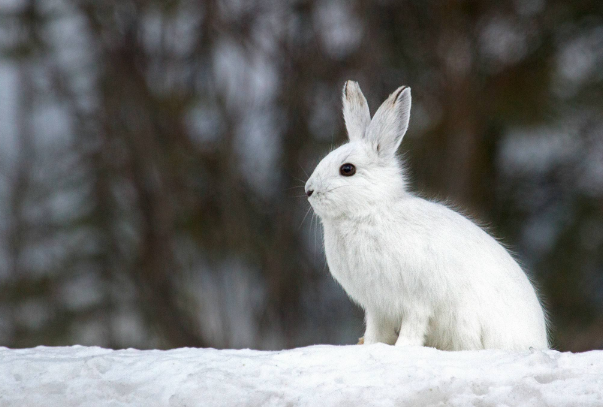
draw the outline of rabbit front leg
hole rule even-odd
[[[427,313],[417,312],[412,312],[404,316],[400,329],[399,335],[395,343],[396,346],[424,346],[429,323],[429,316]]]
[[[366,330],[363,339],[363,344],[385,343],[386,344],[393,345],[396,341],[397,335],[396,337],[395,326],[391,322],[381,316],[377,313],[366,310]]]

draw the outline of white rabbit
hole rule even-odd
[[[343,89],[343,113],[350,141],[326,156],[318,165],[304,187],[309,201],[323,224],[326,256],[331,273],[351,298],[366,311],[365,345],[379,342],[398,345],[430,346],[444,350],[501,349],[526,350],[530,348],[544,349],[548,347],[545,316],[534,289],[519,265],[501,244],[468,219],[443,205],[416,197],[406,190],[403,167],[395,154],[409,125],[411,102],[410,88],[400,87],[382,104],[371,120],[368,104],[357,83],[348,80]]]

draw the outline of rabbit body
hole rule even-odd
[[[324,221],[325,249],[330,271],[352,299],[366,310],[367,330],[363,340],[368,344],[378,342],[401,345],[424,345],[446,350],[458,350],[496,348],[512,349],[547,348],[547,341],[543,312],[531,284],[517,263],[498,242],[466,218],[442,205],[407,195],[390,207],[374,207],[375,215],[356,220]]]
[[[330,271],[351,298],[366,311],[365,344],[380,342],[399,345],[430,346],[445,350],[498,349],[526,350],[531,347],[541,349],[548,348],[545,316],[534,289],[524,272],[504,247],[469,219],[441,204],[419,198],[406,191],[402,168],[394,154],[407,128],[410,111],[410,90],[401,88],[387,99],[371,121],[364,97],[356,83],[348,82],[344,88],[344,111],[350,142],[330,153],[318,166],[306,184],[312,206],[321,219],[324,229],[325,252]],[[353,177],[344,173],[343,164],[355,166]]]

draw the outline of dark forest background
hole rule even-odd
[[[278,349],[321,343],[355,343],[363,332],[362,313],[331,278],[322,251],[320,223],[311,214],[301,186],[320,158],[346,138],[339,96],[345,79],[359,82],[373,111],[388,94],[401,84],[412,86],[414,103],[410,127],[401,149],[408,165],[413,189],[428,197],[450,201],[479,220],[513,249],[539,286],[550,315],[555,348],[576,351],[603,348],[603,3],[599,0],[401,1],[133,0],[0,0],[0,345],[14,347],[79,344],[112,347],[162,348],[196,346]]]

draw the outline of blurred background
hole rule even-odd
[[[403,83],[414,89],[410,128],[400,149],[408,165],[413,190],[433,199],[448,199],[483,223],[515,252],[539,287],[552,321],[553,344],[559,350],[581,351],[603,347],[603,3],[599,0],[400,1],[332,0],[164,0],[0,0],[0,345],[12,347],[82,344],[109,347],[165,348],[189,346],[277,349],[323,343],[352,344],[363,334],[363,315],[330,276],[323,252],[320,222],[310,214],[302,186],[316,164],[331,148],[346,139],[339,98],[346,78],[360,82],[373,113],[388,94]]]

